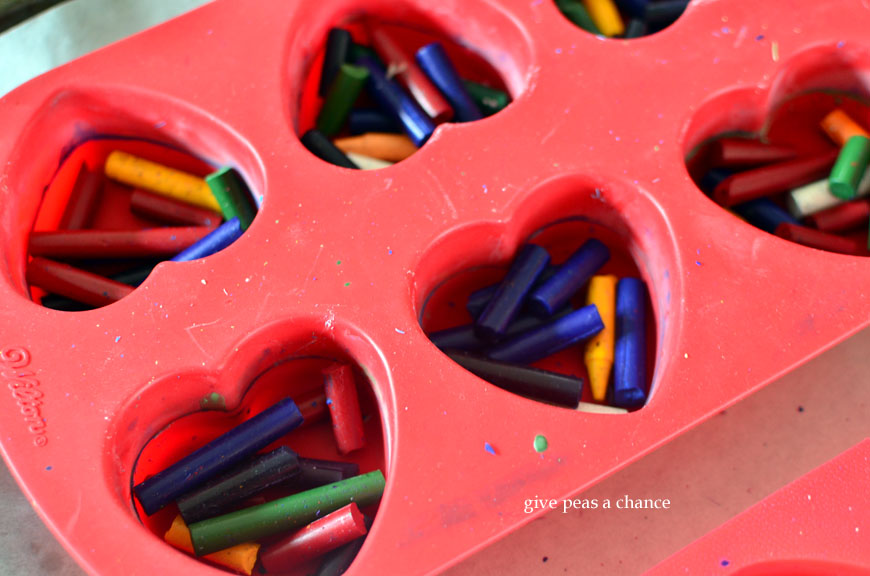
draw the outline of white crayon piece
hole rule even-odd
[[[578,405],[577,410],[581,412],[608,414],[624,414],[628,412],[626,409],[617,407],[584,402],[580,402]]]
[[[394,163],[352,152],[347,152],[346,156],[362,170],[372,170],[384,168],[393,165]]]
[[[830,192],[827,178],[793,189],[787,197],[787,207],[793,217],[800,219],[831,207],[849,201],[838,198]],[[870,171],[867,171],[860,182],[856,198],[870,194]]]

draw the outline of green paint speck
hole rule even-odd
[[[202,398],[200,404],[202,410],[226,410],[225,398],[220,394],[216,392],[212,392],[212,393]]]
[[[346,282],[344,285],[345,287],[349,287],[351,284],[351,282]]]
[[[548,442],[545,436],[541,435],[537,435],[534,440],[534,448],[536,452],[540,453],[546,451],[548,447]]]
[[[339,259],[336,263],[336,265],[341,265],[342,261],[340,260]]]

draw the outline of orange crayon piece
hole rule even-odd
[[[837,145],[842,147],[849,139],[855,136],[862,136],[870,139],[870,135],[856,122],[842,110],[836,109],[823,118],[821,122],[821,127],[825,132]]]
[[[398,162],[417,152],[417,148],[409,137],[405,135],[382,133],[368,133],[363,135],[336,139],[333,144],[345,153],[355,153],[390,162]]]
[[[261,544],[250,542],[236,545],[232,547],[204,556],[204,559],[219,565],[227,567],[251,576]],[[190,554],[194,553],[190,532],[181,515],[177,515],[170,528],[164,536],[166,542],[179,549]]]

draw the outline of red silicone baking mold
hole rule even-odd
[[[138,520],[131,495],[132,470],[145,444],[170,423],[199,409],[214,392],[233,410],[257,376],[298,357],[340,358],[356,364],[381,415],[383,469],[388,483],[374,526],[350,572],[357,574],[435,573],[532,519],[521,506],[524,498],[571,496],[869,324],[870,259],[825,253],[788,243],[736,220],[699,193],[688,176],[682,158],[699,141],[725,129],[759,130],[770,110],[793,94],[823,88],[870,95],[870,9],[855,1],[693,2],[675,25],[651,37],[629,41],[599,39],[571,26],[548,0],[442,2],[370,0],[299,2],[222,0],[53,71],[0,99],[0,198],[2,205],[0,280],[0,363],[9,389],[0,404],[0,444],[6,461],[42,518],[80,564],[93,574],[214,574],[218,571],[169,547]],[[615,232],[649,286],[656,323],[656,360],[651,398],[643,409],[627,415],[585,414],[532,402],[488,385],[452,363],[429,342],[417,321],[427,294],[445,278],[475,265],[504,264],[531,232],[565,217],[584,218]],[[101,136],[132,137],[176,146],[213,163],[234,165],[264,202],[256,221],[236,244],[202,261],[160,264],[140,289],[116,304],[88,312],[63,314],[30,302],[24,278],[27,239],[44,194],[64,156],[79,143]],[[417,154],[388,169],[358,173],[328,165],[307,152],[296,137],[300,90],[330,27],[363,14],[437,31],[476,51],[500,73],[515,102],[497,115],[471,124],[442,126]],[[545,454],[532,449],[537,433],[550,440]]]
[[[658,565],[647,576],[667,576],[676,574],[699,575],[717,574],[739,576],[863,576],[870,574],[870,529],[870,493],[867,489],[870,478],[870,438],[786,486]]]

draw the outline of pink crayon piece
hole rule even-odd
[[[333,433],[340,453],[345,454],[361,448],[365,445],[365,436],[354,376],[350,366],[337,364],[328,368],[324,371],[325,379],[325,391],[333,426]]]

